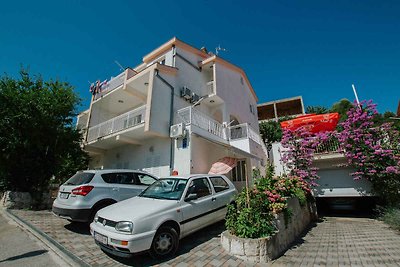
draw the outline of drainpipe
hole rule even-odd
[[[155,69],[155,76],[158,78],[166,85],[171,89],[170,111],[169,125],[172,126],[173,120],[173,115],[174,97],[174,87],[169,83],[162,77],[159,74],[159,73],[158,69]],[[174,161],[173,156],[174,158],[174,139],[171,138],[170,151],[170,171],[172,174],[173,165]]]

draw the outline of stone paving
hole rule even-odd
[[[376,220],[363,218],[327,217],[311,227],[305,236],[300,237],[292,247],[281,257],[268,265],[273,266],[400,266],[400,234],[392,230],[385,224]],[[81,224],[72,224],[55,216],[50,211],[34,211],[12,210],[13,214],[32,225],[52,238],[68,250],[88,264],[94,266],[148,266],[152,265],[167,266],[267,266],[243,261],[227,254],[220,245],[220,235],[224,228],[223,223],[217,223],[181,240],[180,247],[176,256],[172,259],[162,262],[154,260],[147,254],[136,256],[130,259],[122,259],[108,255],[101,251],[95,243],[90,235],[88,226]]]

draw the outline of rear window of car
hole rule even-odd
[[[93,178],[95,174],[94,173],[78,172],[65,182],[64,185],[80,185],[89,183]]]

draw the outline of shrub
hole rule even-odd
[[[311,191],[308,185],[305,181],[298,177],[286,176],[274,177],[273,172],[269,172],[268,176],[256,180],[254,188],[248,190],[244,189],[236,198],[235,205],[229,205],[226,217],[226,226],[230,233],[239,237],[248,238],[257,238],[270,236],[274,233],[276,229],[273,223],[274,215],[284,211],[285,225],[290,221],[292,212],[287,207],[287,199],[291,197],[298,197],[300,204],[303,205],[307,202],[307,196]]]
[[[383,212],[382,216],[379,218],[386,223],[392,228],[400,231],[400,208],[390,207],[391,208],[386,208]]]

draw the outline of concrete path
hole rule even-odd
[[[399,233],[392,230],[385,224],[379,221],[373,219],[361,218],[329,217],[318,223],[303,237],[298,240],[283,256],[276,260],[272,266],[400,266],[400,237]]]
[[[0,214],[0,266],[68,266],[65,262],[61,261],[53,252],[46,247],[33,236],[22,230],[15,222],[4,216],[3,212],[1,210]]]
[[[317,223],[302,237],[281,257],[269,264],[257,264],[245,262],[227,254],[220,245],[220,234],[224,229],[223,223],[219,223],[206,228],[182,240],[176,257],[165,261],[155,261],[146,254],[127,259],[122,259],[110,256],[101,251],[90,236],[88,227],[82,224],[72,224],[55,216],[47,211],[31,211],[13,210],[12,213],[59,244],[81,260],[83,264],[94,266],[148,266],[152,265],[167,266],[288,266],[400,266],[400,235],[381,222],[376,220],[364,218],[350,218],[328,217]]]

